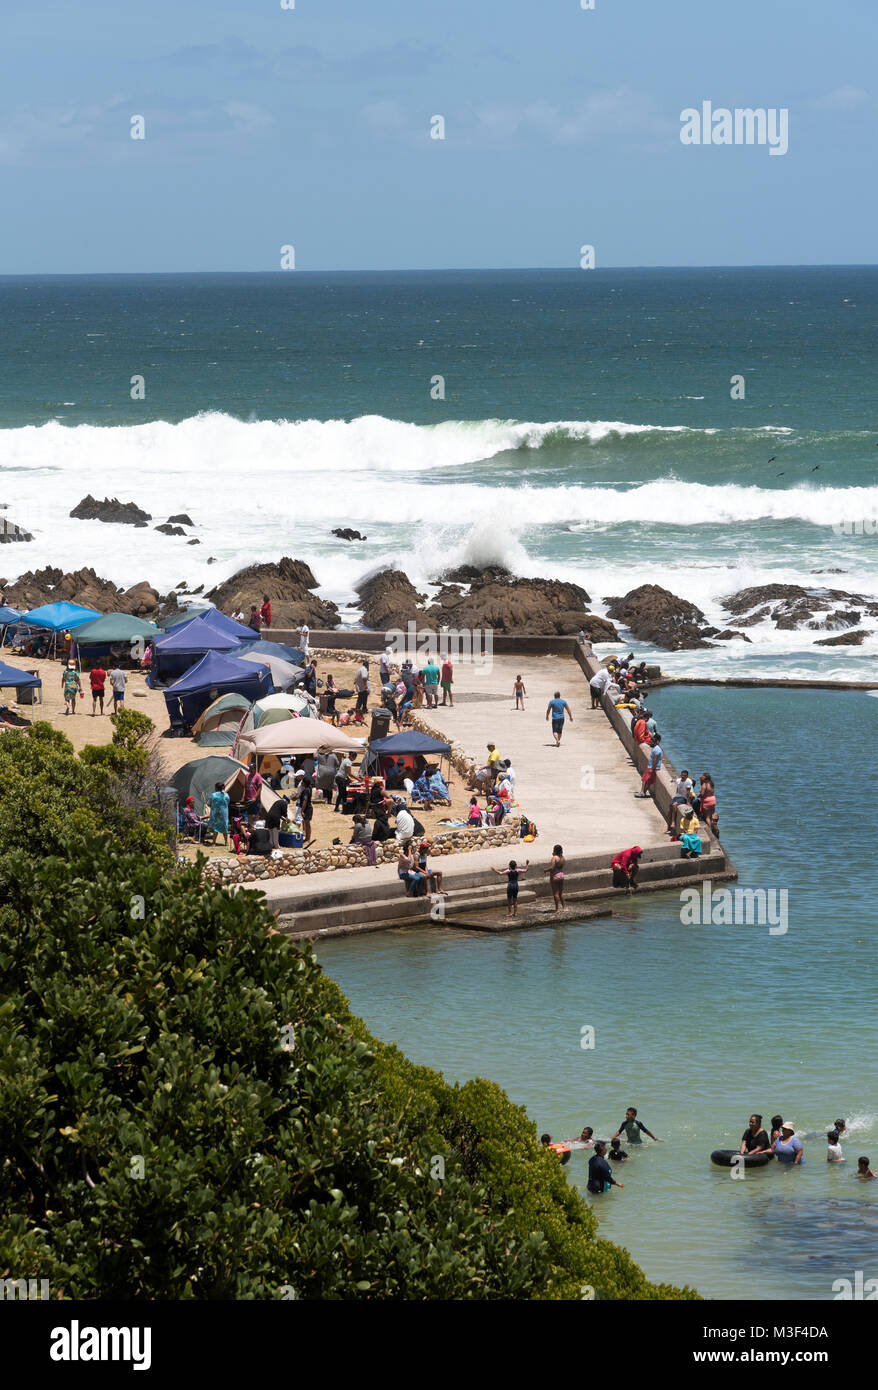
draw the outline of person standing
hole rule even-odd
[[[527,872],[530,860],[526,860],[523,867],[519,867],[516,860],[511,859],[506,869],[494,869],[494,873],[507,876],[507,917],[516,917],[517,913],[520,875]]]
[[[546,871],[549,877],[550,886],[552,891],[556,914],[565,908],[563,896],[565,875],[565,858],[561,845],[557,844],[553,847],[551,863]]]
[[[427,707],[435,709],[438,705],[438,691],[441,672],[439,667],[429,654],[427,663],[422,669],[421,674],[423,678]]]
[[[258,634],[261,630],[262,624],[262,619],[255,604],[251,606],[248,623],[249,628]]]
[[[119,705],[123,703],[125,698],[125,692],[127,681],[127,674],[117,666],[110,673],[109,677],[113,698],[113,708],[114,712],[118,709]]]
[[[663,752],[658,734],[650,751],[647,767],[642,775],[642,789],[640,793],[635,793],[634,796],[639,799],[646,799],[649,795],[649,789],[655,781],[662,764]]]
[[[299,646],[307,660],[309,653],[309,648],[310,632],[307,624],[303,619],[299,632]]]
[[[69,661],[62,675],[62,690],[65,706],[65,715],[74,714],[76,710],[76,700],[83,694],[79,675],[74,661]]]
[[[441,669],[441,686],[443,693],[441,704],[444,706],[448,703],[452,708],[454,704],[452,689],[453,683],[453,664],[449,656],[446,656]]]
[[[306,776],[302,778],[297,798],[297,818],[301,821],[303,837],[303,847],[307,847],[311,843],[312,837],[311,831],[313,811],[312,806],[312,795],[313,785],[310,777]]]
[[[513,687],[513,691],[515,699],[515,710],[521,709],[523,712],[525,709],[525,702],[526,690],[521,673],[516,678]]]
[[[364,658],[363,662],[356,672],[354,679],[354,686],[357,693],[356,707],[355,712],[365,714],[368,708],[368,698],[370,690],[369,667],[368,659]]]
[[[90,671],[90,684],[93,703],[92,716],[94,718],[98,702],[100,707],[100,715],[104,714],[104,705],[105,685],[107,678],[107,672],[99,664]]]
[[[252,817],[260,811],[261,805],[262,778],[258,768],[256,755],[252,755],[250,766],[245,778],[245,787],[244,792],[247,821],[249,826]]]
[[[589,681],[592,702],[591,706],[592,710],[601,707],[601,699],[612,680],[612,674],[608,668],[602,666]]]
[[[345,753],[334,779],[336,791],[336,798],[333,812],[344,812],[348,788],[352,779],[352,773],[353,767],[351,758]]]
[[[587,1190],[591,1193],[597,1195],[609,1191],[611,1187],[616,1186],[623,1188],[624,1184],[616,1181],[612,1175],[612,1170],[606,1158],[606,1144],[602,1141],[594,1141],[594,1155],[590,1158],[588,1166],[589,1174],[587,1184]]]
[[[390,652],[386,650],[381,653],[379,660],[379,679],[383,687],[390,683]]]
[[[795,1126],[789,1122],[784,1121],[781,1126],[781,1133],[779,1138],[775,1140],[773,1147],[774,1154],[778,1162],[800,1166],[804,1161],[804,1154],[803,1145],[796,1135]]]
[[[211,795],[209,804],[210,810],[208,829],[213,835],[213,843],[215,844],[219,835],[223,835],[223,845],[228,848],[229,818],[229,797],[223,786],[223,782],[216,782],[214,791]]]
[[[553,698],[548,703],[546,713],[546,722],[551,716],[552,730],[556,748],[560,745],[566,715],[573,722],[572,713],[566,701],[561,698],[560,692],[556,691]]]
[[[618,1138],[624,1131],[628,1144],[642,1144],[641,1134],[645,1133],[656,1142],[660,1142],[657,1138],[642,1122],[637,1119],[637,1107],[627,1107],[625,1119],[611,1138]]]
[[[270,628],[272,620],[271,602],[268,595],[264,595],[262,606],[260,610],[260,615],[263,624],[266,628]]]

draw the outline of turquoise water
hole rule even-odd
[[[860,1184],[851,1176],[860,1152],[878,1160],[874,873],[870,862],[878,824],[867,749],[873,747],[878,701],[858,693],[672,689],[655,694],[653,702],[673,762],[716,776],[724,843],[738,869],[740,887],[788,890],[788,931],[771,936],[766,926],[683,926],[678,894],[653,895],[620,904],[611,920],[496,938],[436,928],[321,943],[318,957],[374,1032],[455,1081],[482,1074],[499,1082],[553,1138],[571,1137],[586,1123],[608,1137],[632,1103],[663,1144],[646,1144],[616,1174],[626,1187],[594,1200],[604,1235],[628,1248],[651,1278],[689,1284],[715,1298],[831,1299],[834,1278],[877,1275],[878,1184]],[[805,1166],[793,1171],[774,1165],[737,1180],[708,1162],[713,1147],[736,1147],[751,1111],[782,1114],[807,1134]],[[845,1166],[827,1166],[823,1133],[837,1115],[849,1121]],[[584,1192],[588,1153],[574,1153],[565,1172]],[[584,1025],[595,1028],[594,1050],[580,1047]],[[839,739],[854,753],[839,765]]]

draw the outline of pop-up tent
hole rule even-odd
[[[242,640],[241,645],[232,650],[231,655],[241,656],[248,652],[280,657],[294,666],[302,667],[303,671],[306,659],[304,651],[280,642],[276,642],[269,639],[254,638],[254,640]]]
[[[69,602],[63,601],[42,606],[21,615],[21,621],[29,626],[43,628],[55,632],[70,630],[100,616],[98,611]]]
[[[14,627],[18,623],[22,616],[20,611],[6,605],[0,605],[0,644],[5,643],[7,631],[10,627]]]
[[[253,754],[259,755],[274,754],[281,757],[313,753],[325,748],[359,754],[363,752],[362,743],[350,738],[339,729],[321,720],[295,718],[276,723],[271,723],[238,737],[236,751],[243,759]]]
[[[227,652],[239,642],[235,636],[221,632],[201,618],[196,618],[174,629],[154,642],[149,681],[151,688],[159,687],[177,678],[190,668],[209,651]]]
[[[385,775],[394,763],[402,763],[407,776],[417,777],[429,757],[450,757],[451,749],[449,744],[413,730],[406,730],[393,735],[371,741],[365,769],[369,775]]]
[[[236,638],[236,645],[255,636],[253,629],[243,625],[219,611],[214,607],[208,607],[188,617],[181,622],[173,625],[177,630],[193,620],[207,623],[217,631]]]
[[[203,711],[222,694],[234,692],[253,700],[271,692],[271,680],[268,668],[230,658],[217,651],[210,651],[178,680],[163,692],[171,720],[182,718],[185,723],[192,724]]]
[[[221,696],[205,709],[193,726],[193,736],[199,746],[231,747],[242,720],[250,708],[250,700],[234,691]]]
[[[157,625],[167,632],[197,617],[202,617],[210,610],[203,605],[190,605],[184,609],[164,615],[157,620]]]
[[[275,691],[291,691],[304,676],[304,669],[293,665],[273,653],[256,653],[242,650],[238,659],[248,662],[267,665],[270,671]]]
[[[76,631],[75,639],[77,646],[110,646],[114,644],[131,642],[141,637],[144,641],[161,636],[160,630],[152,623],[133,615],[116,612],[101,616],[79,626]]]
[[[41,678],[29,672],[23,671],[7,663],[0,661],[0,688],[33,689],[41,688],[42,684]]]

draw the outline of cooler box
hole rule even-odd
[[[280,832],[278,837],[280,846],[284,848],[302,848],[304,843],[303,832]]]

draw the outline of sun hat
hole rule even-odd
[[[788,1131],[792,1134],[795,1134],[796,1130],[794,1125],[789,1122],[782,1122],[781,1129],[783,1131]]]

